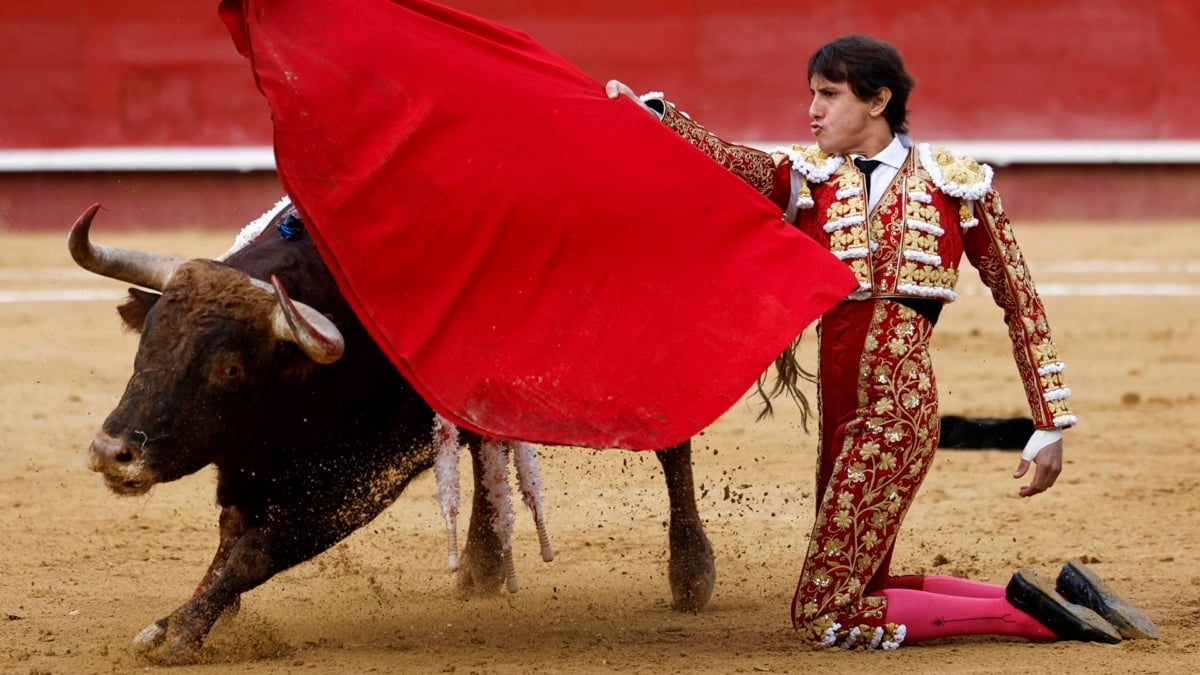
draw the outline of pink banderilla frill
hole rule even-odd
[[[535,448],[530,443],[485,437],[481,441],[480,458],[483,474],[480,481],[493,512],[492,526],[501,543],[503,566],[507,589],[514,593],[519,589],[512,557],[512,535],[514,519],[508,473],[509,456],[516,469],[518,484],[523,501],[532,513],[536,527],[543,561],[553,561],[554,554],[545,526],[540,469]],[[438,414],[434,423],[434,442],[436,446],[435,475],[437,482],[437,496],[447,527],[450,571],[457,570],[459,565],[457,542],[457,519],[460,504],[459,491],[458,453],[460,446],[458,428]]]
[[[458,465],[459,436],[458,428],[440,415],[436,415],[434,420],[433,439],[437,450],[435,462],[435,474],[437,486],[436,496],[445,520],[448,537],[448,569],[455,572],[459,567],[457,539],[457,521],[460,505],[460,477]]]

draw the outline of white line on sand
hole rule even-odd
[[[74,302],[91,301],[117,301],[126,295],[126,291],[119,291],[114,289],[76,288],[74,289],[45,289],[0,291],[0,304],[17,303]]]

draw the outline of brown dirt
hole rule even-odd
[[[550,531],[559,558],[542,564],[531,522],[520,513],[515,551],[522,589],[514,595],[463,601],[453,591],[431,476],[424,477],[376,521],[333,549],[244,596],[242,614],[215,627],[206,663],[174,669],[181,673],[453,672],[462,673],[721,672],[1090,672],[1194,673],[1200,670],[1200,543],[1198,539],[1200,312],[1196,297],[1054,296],[1046,298],[1082,424],[1067,435],[1067,465],[1057,486],[1033,500],[1018,499],[1012,451],[942,451],[902,533],[895,561],[897,571],[951,573],[1002,584],[1023,565],[1052,578],[1065,558],[1081,556],[1157,621],[1163,638],[1109,645],[962,638],[871,654],[808,650],[789,628],[788,609],[811,523],[815,436],[804,434],[791,410],[759,424],[749,403],[736,406],[698,439],[697,472],[702,507],[718,559],[718,587],[710,606],[698,615],[680,615],[667,608],[665,494],[657,463],[647,454],[550,447],[542,453]],[[0,362],[0,425],[7,468],[0,477],[0,673],[130,672],[151,669],[128,648],[133,635],[187,599],[216,546],[216,513],[210,469],[132,500],[113,497],[84,465],[87,443],[124,388],[137,338],[120,329],[113,301],[0,303],[6,358]],[[1019,233],[1039,283],[1199,283],[1200,240],[1193,224],[1149,226],[1028,225]],[[964,297],[944,314],[935,345],[944,413],[1022,415],[1023,404],[999,314],[968,271],[963,282]],[[49,288],[122,289],[121,285],[73,272],[59,232],[51,235],[0,235],[0,292]],[[235,233],[109,234],[98,224],[96,238],[195,257],[223,252]],[[1123,258],[1161,262],[1157,272],[1070,272],[1061,263]]]

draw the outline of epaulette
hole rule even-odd
[[[949,196],[969,200],[978,200],[985,196],[991,188],[993,170],[989,165],[981,164],[968,156],[956,156],[945,147],[932,147],[926,143],[918,144],[918,154],[923,166],[938,189]]]
[[[783,153],[790,159],[793,169],[800,173],[809,183],[819,184],[825,182],[834,174],[844,161],[843,157],[826,153],[816,144],[806,146],[794,144],[789,147],[776,148],[775,152]]]

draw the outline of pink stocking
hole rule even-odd
[[[941,638],[969,635],[1000,635],[1019,636],[1040,641],[1054,641],[1059,637],[1032,617],[1011,605],[1003,595],[996,597],[975,597],[943,594],[900,588],[888,588],[879,592],[887,599],[886,622],[906,625],[905,642],[918,642]]]
[[[939,594],[965,597],[992,598],[1005,596],[1005,587],[1001,585],[985,583],[957,577],[940,575],[934,576],[910,575],[890,577],[883,584],[883,589],[905,589],[929,592]]]

